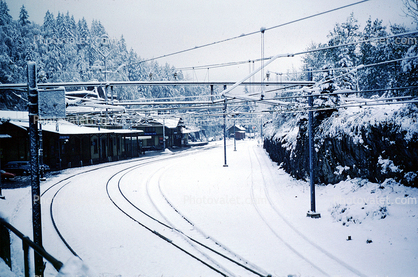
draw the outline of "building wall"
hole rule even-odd
[[[129,158],[132,157],[137,157],[142,153],[141,142],[138,138],[138,134],[123,134],[119,133],[99,134],[91,134],[61,135],[53,132],[43,131],[43,163],[49,165],[52,170],[78,166]],[[0,146],[3,150],[1,161],[4,164],[9,161],[29,161],[29,142],[27,130],[8,123],[0,124],[0,133],[9,134],[13,138],[4,139],[0,139]]]
[[[4,123],[0,125],[0,132],[3,134],[7,134],[13,137],[12,138],[0,139],[0,149],[2,150],[1,165],[8,161],[24,161],[29,160],[29,142],[28,135],[27,131],[12,124],[8,123]]]

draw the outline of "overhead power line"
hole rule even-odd
[[[110,81],[106,82],[93,81],[89,82],[71,82],[49,83],[37,83],[38,88],[45,89],[53,87],[86,87],[93,86],[97,87],[100,86],[104,87],[121,86],[189,86],[214,85],[218,86],[227,85],[233,85],[237,82],[233,81]],[[265,84],[276,85],[313,85],[315,82],[307,81],[285,81],[281,82],[271,81]],[[26,83],[19,83],[15,84],[0,84],[0,90],[24,90],[28,87]],[[261,82],[244,82],[240,85],[251,85],[255,86],[261,84]]]
[[[293,54],[294,56],[299,55],[311,53],[321,51],[334,49],[336,48],[348,46],[356,44],[370,42],[370,41],[379,40],[383,41],[392,38],[401,36],[412,35],[418,33],[418,29],[414,31],[406,32],[405,33],[395,34],[384,37],[376,37],[368,39],[350,42],[337,45],[330,46],[313,49],[297,52]]]
[[[248,36],[260,33],[261,30],[257,30],[249,33],[217,41],[190,48],[155,57],[153,58],[143,60],[138,63],[142,63],[159,59],[187,52],[206,47],[230,41]],[[354,3],[339,7],[322,12],[311,15],[294,20],[267,28],[263,28],[262,27],[262,31],[270,30],[285,26],[302,21],[309,19],[329,13],[356,5],[362,3],[369,1],[370,0],[363,0]]]
[[[197,66],[193,66],[178,68],[175,69],[180,70],[185,70],[183,71],[190,70],[197,70],[217,68],[223,67],[234,66],[252,62],[257,62],[262,60],[259,57],[258,59],[241,61],[231,62],[221,63],[205,65]]]
[[[309,53],[327,50],[343,47],[351,45],[370,42],[376,40],[386,41],[391,38],[404,36],[411,35],[418,33],[418,31],[412,31],[410,32],[401,33],[383,37],[375,37],[363,40],[355,41],[348,43],[324,47],[298,52],[292,54],[288,54],[288,57],[292,57],[296,55],[308,54]],[[188,67],[178,68],[178,70],[195,70],[215,68],[239,65],[251,62],[257,62],[263,60],[260,58],[252,60],[246,60],[231,62],[222,63]],[[333,70],[344,70],[354,68],[357,66],[351,66],[353,67],[330,68],[319,70],[311,71],[314,72],[321,72]],[[308,71],[304,71],[300,72],[291,72],[285,74],[297,74],[302,73]],[[272,57],[267,57],[263,59],[266,60],[270,59]],[[412,57],[407,58],[402,58],[397,60],[409,59]]]

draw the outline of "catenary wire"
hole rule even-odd
[[[396,34],[391,35],[384,37],[375,37],[363,40],[355,41],[347,43],[330,46],[312,49],[300,52],[289,54],[288,57],[293,57],[298,55],[306,54],[326,50],[335,49],[333,48],[343,47],[355,44],[365,43],[377,40],[385,40],[396,37],[411,35],[418,33],[418,31],[412,31]],[[192,70],[190,69],[196,70],[203,69],[218,68],[231,66],[245,64],[251,62],[258,62],[262,60],[262,58],[257,58],[259,59],[254,59],[222,63],[205,65],[176,68],[179,70]],[[333,68],[328,68],[330,69],[318,70],[318,72],[325,71],[334,70],[338,70]],[[289,73],[290,74],[294,74],[306,72],[304,70],[303,72]],[[272,57],[265,57],[264,60],[270,59]],[[345,67],[345,69],[349,69],[354,67]],[[339,69],[344,69],[343,67]]]
[[[153,58],[143,60],[138,63],[141,63],[152,61],[187,52],[206,47],[226,42],[234,40],[240,38],[256,34],[260,32],[261,31],[254,31],[249,33],[217,41],[193,47],[163,55],[158,56]],[[343,6],[342,6],[322,12],[311,15],[294,20],[267,28],[263,28],[263,30],[270,30],[285,26],[305,20],[309,19],[339,10],[356,5],[362,3],[369,1],[370,0],[364,0]]]

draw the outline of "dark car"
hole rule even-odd
[[[13,161],[6,163],[6,165],[2,168],[7,171],[13,173],[17,175],[29,175],[30,173],[30,162],[28,161]],[[49,166],[44,164],[40,164],[40,170],[44,172],[50,171],[50,167]]]
[[[3,179],[4,179],[8,180],[13,179],[16,175],[12,173],[4,171],[5,170],[0,170],[2,180]]]
[[[13,173],[17,175],[26,175],[30,174],[30,163],[27,161],[13,161],[6,163],[6,165],[2,168],[5,170],[9,172]]]
[[[50,171],[50,167],[48,165],[44,164],[40,164],[40,167],[41,171],[48,172],[46,171]]]

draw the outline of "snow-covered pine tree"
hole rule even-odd
[[[387,88],[390,83],[390,75],[387,69],[387,64],[367,67],[358,71],[359,78],[358,82],[361,90],[370,90]],[[360,44],[359,59],[359,64],[367,66],[368,65],[379,63],[388,60],[388,42],[377,40],[371,40]],[[374,38],[384,37],[388,36],[385,26],[382,25],[382,20],[377,19],[373,21],[369,18],[362,33],[362,40],[368,40]],[[370,97],[376,93],[369,93],[362,96]],[[379,93],[383,95],[383,92]]]
[[[355,73],[352,72],[353,67],[358,66],[357,45],[353,44],[345,45],[357,41],[358,41],[361,36],[359,29],[360,27],[353,13],[347,18],[346,22],[336,24],[328,36],[329,40],[327,45],[332,46],[342,45],[339,47],[327,50],[326,51],[326,57],[334,67],[341,69],[335,72],[336,77],[340,75],[343,77],[336,79],[336,84],[342,88],[355,89],[357,84]]]
[[[19,23],[21,26],[25,26],[31,23],[30,22],[28,19],[29,17],[27,10],[26,10],[24,5],[23,4],[20,10],[19,19]]]

